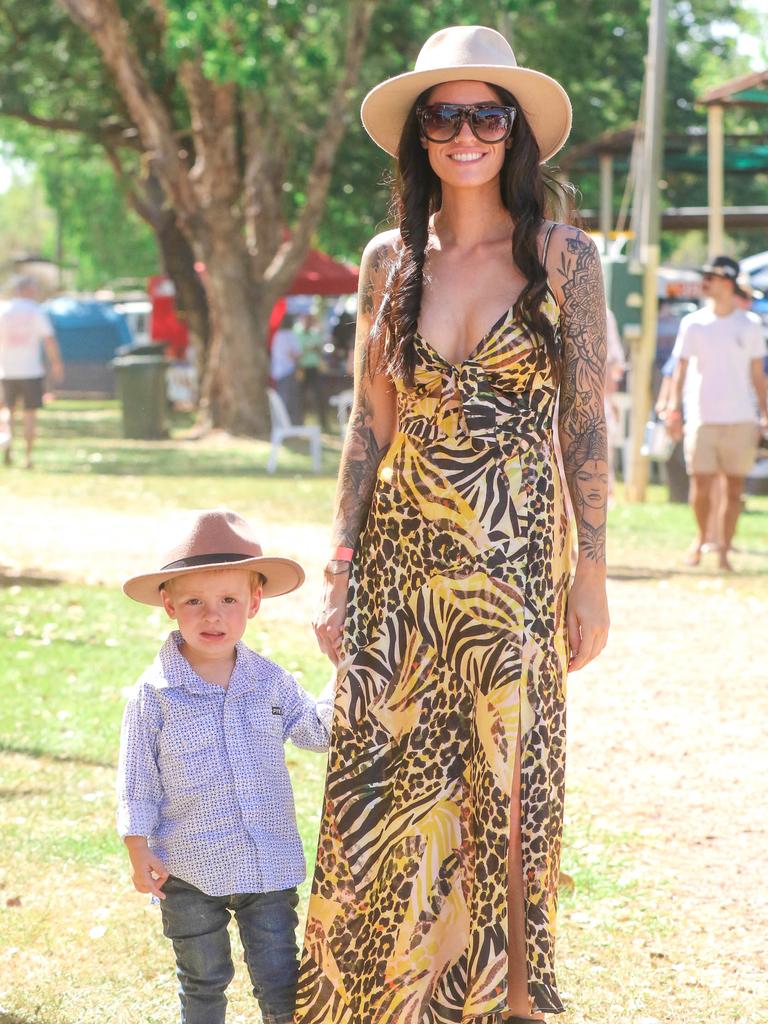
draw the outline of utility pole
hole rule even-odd
[[[707,108],[708,122],[707,140],[708,156],[708,255],[710,260],[724,251],[724,225],[723,210],[724,188],[724,105],[712,102]]]
[[[648,477],[648,461],[640,455],[645,427],[651,407],[651,386],[652,366],[656,347],[658,314],[657,282],[659,262],[660,208],[659,193],[663,148],[663,119],[666,71],[666,38],[667,0],[651,0],[648,52],[646,60],[642,171],[637,196],[641,208],[640,229],[636,253],[643,268],[643,298],[641,335],[631,351],[630,465],[626,489],[627,500],[634,502],[644,502]]]

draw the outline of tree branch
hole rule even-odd
[[[227,208],[236,201],[240,193],[241,183],[237,157],[236,108],[236,87],[233,83],[215,84],[204,76],[200,60],[187,60],[180,68],[179,79],[187,97],[191,118],[192,135],[195,149],[195,162],[189,176],[203,205],[207,207],[215,203]]]
[[[241,101],[245,158],[243,178],[243,206],[248,246],[255,275],[262,276],[274,257],[281,243],[282,187],[287,159],[284,145],[260,95],[253,90],[244,94]]]
[[[0,108],[0,116],[21,121],[30,125],[43,128],[51,131],[83,135],[97,143],[115,145],[139,149],[135,126],[110,121],[89,125],[80,120],[61,118],[50,118],[40,117],[27,110],[12,109],[2,104]]]
[[[163,36],[167,28],[167,11],[164,0],[148,0],[148,4],[154,13],[156,22],[160,30]]]
[[[280,290],[288,284],[300,266],[311,237],[321,218],[333,168],[333,161],[346,127],[345,118],[364,56],[370,25],[378,0],[360,0],[350,6],[351,10],[344,56],[340,63],[342,70],[333,93],[328,102],[326,119],[318,135],[314,157],[307,184],[307,199],[288,239],[280,247],[266,272],[265,276],[271,287]]]
[[[122,187],[128,203],[134,210],[156,233],[161,226],[162,206],[162,196],[159,197],[159,201],[154,203],[147,202],[140,194],[136,186],[136,176],[126,173],[116,147],[112,146],[107,142],[102,143],[107,158],[118,182]],[[147,194],[146,183],[145,181],[145,194]]]
[[[187,170],[177,144],[173,125],[164,104],[153,89],[131,41],[129,32],[115,0],[57,0],[60,5],[78,25],[84,29],[94,41],[101,53],[103,62],[112,72],[118,90],[137,128],[143,143],[174,207],[182,218],[195,218],[197,205]]]

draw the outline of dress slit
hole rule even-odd
[[[518,714],[515,745],[512,791],[510,795],[508,866],[508,961],[507,984],[507,1012],[517,1016],[527,1016],[532,1012],[529,986],[525,902],[525,888],[522,863],[522,791],[521,750],[522,744],[520,715]]]

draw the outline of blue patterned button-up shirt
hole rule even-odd
[[[154,663],[137,682],[124,713],[118,774],[118,834],[143,835],[171,873],[211,895],[272,891],[294,887],[305,878],[306,868],[283,746],[288,737],[298,746],[324,752],[328,745],[333,702],[331,686],[318,701],[308,695],[287,671],[238,642],[234,669],[227,688],[206,682],[195,673],[180,651],[181,635],[177,630],[168,637]]]

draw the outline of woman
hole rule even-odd
[[[379,234],[367,247],[362,261],[353,416],[342,459],[324,606],[314,627],[322,648],[339,664],[339,683],[318,855],[307,925],[296,1021],[300,1024],[500,1023],[562,1011],[552,967],[564,776],[564,686],[566,670],[581,668],[603,649],[608,627],[605,587],[606,440],[603,408],[605,309],[599,261],[590,239],[571,227],[544,223],[540,163],[558,150],[569,133],[570,106],[562,87],[542,74],[518,68],[504,37],[485,27],[453,27],[437,33],[424,45],[414,72],[383,82],[366,97],[361,114],[368,134],[399,161],[399,230]],[[559,431],[565,472],[572,494],[582,467],[590,472],[589,502],[575,502],[580,552],[568,599],[570,534],[552,434],[559,381]]]

